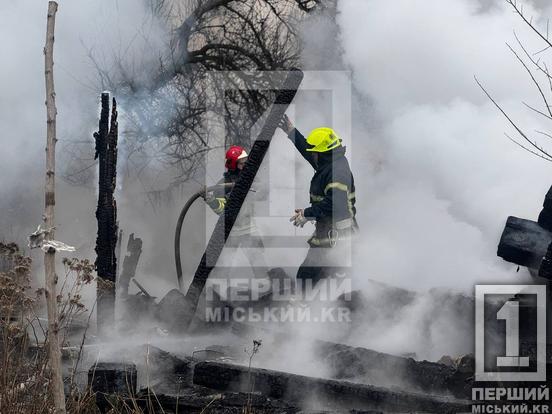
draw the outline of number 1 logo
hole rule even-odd
[[[475,321],[476,334],[475,377],[476,381],[546,381],[546,285],[477,285],[475,299],[476,304]],[[505,321],[505,355],[494,355],[496,363],[496,371],[485,370],[485,357],[490,358],[485,349],[485,334],[486,330],[485,321],[491,315],[485,315],[485,299],[486,295],[508,295],[509,299],[505,301],[496,313],[496,320]],[[520,355],[520,323],[536,323],[537,330],[536,335],[536,371],[519,370],[530,366],[530,357],[526,355]],[[510,298],[515,295],[536,295],[536,321],[521,320],[519,302]]]
[[[497,356],[497,367],[529,367],[529,357],[520,357],[520,337],[519,326],[520,322],[519,315],[519,302],[508,300],[497,313],[497,320],[506,320],[506,356]]]

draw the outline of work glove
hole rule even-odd
[[[304,210],[302,209],[295,209],[295,214],[291,217],[289,221],[293,223],[294,226],[303,228],[302,227],[309,221],[304,215]]]
[[[294,127],[288,116],[284,114],[280,121],[279,120],[278,127],[280,128],[287,134],[288,134],[293,131]]]
[[[203,199],[208,203],[210,203],[214,201],[215,199],[214,193],[211,191],[207,192],[203,192],[202,195]]]

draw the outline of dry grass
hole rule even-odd
[[[15,244],[0,243],[0,414],[42,414],[54,411],[54,404],[49,385],[48,355],[46,351],[47,323],[38,315],[44,296],[44,288],[33,291],[30,285],[32,260],[23,255]],[[71,346],[73,358],[66,368],[65,383],[67,412],[78,414],[98,413],[95,394],[86,386],[77,382],[77,376],[87,372],[88,366],[82,366],[83,352],[91,314],[94,308],[87,310],[81,300],[82,288],[94,280],[93,273],[93,266],[88,260],[72,259],[63,259],[64,271],[57,297],[61,346]],[[126,396],[110,395],[105,397],[111,407],[108,412],[113,414],[144,413],[134,398]],[[77,318],[87,321],[84,331],[77,336],[69,336],[72,326]],[[148,411],[160,411],[156,404],[149,404]]]
[[[37,413],[46,410],[52,406],[48,391],[49,382],[46,373],[47,363],[46,354],[37,349],[31,349],[28,330],[32,325],[32,317],[37,298],[29,295],[30,287],[29,282],[31,266],[31,259],[21,255],[16,245],[2,245],[0,247],[0,342],[0,413]]]
[[[0,414],[42,414],[54,411],[54,402],[51,393],[48,366],[48,354],[46,350],[47,324],[44,319],[38,316],[44,297],[44,289],[33,290],[30,285],[32,260],[23,255],[15,244],[0,244]],[[87,260],[63,259],[64,272],[57,297],[61,345],[66,347],[71,345],[72,359],[66,366],[64,379],[65,383],[67,413],[80,414],[99,413],[96,403],[96,395],[84,384],[78,384],[77,377],[87,372],[89,366],[83,366],[83,353],[91,313],[95,309],[87,310],[81,301],[81,289],[93,280],[93,265]],[[125,395],[103,395],[104,400],[112,407],[107,410],[112,414],[155,412],[164,413],[162,406],[151,388],[149,393],[138,401],[131,391]],[[84,332],[69,337],[70,329],[76,318],[87,321]],[[254,410],[251,405],[251,395],[254,385],[249,377],[249,398],[243,410],[243,414],[253,414]],[[247,351],[249,357],[249,370],[253,358],[261,346],[261,341],[254,341],[252,350]],[[207,414],[213,409],[212,405],[222,397],[217,395],[201,412]]]
[[[0,244],[0,413],[5,414],[29,414],[51,412],[54,407],[49,387],[48,359],[45,344],[47,336],[46,323],[37,315],[43,295],[43,288],[33,292],[30,285],[32,260],[22,254],[16,244]],[[63,340],[67,339],[68,328],[75,318],[86,312],[80,294],[82,287],[92,281],[92,265],[86,260],[64,259],[65,273],[57,299],[59,310],[59,325]],[[78,370],[78,361],[72,368],[65,388],[70,390],[67,396],[67,408],[69,413],[97,413],[94,395],[86,390],[80,390],[74,381],[74,375]]]

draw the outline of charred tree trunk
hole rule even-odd
[[[58,4],[51,0],[48,5],[46,44],[44,49],[45,61],[45,76],[47,119],[46,173],[45,188],[45,210],[44,214],[45,236],[46,241],[54,239],[55,218],[54,214],[55,200],[55,162],[56,130],[56,119],[57,111],[55,101],[55,93],[53,71],[53,48],[54,42],[55,20]],[[45,253],[44,259],[45,273],[45,291],[48,321],[48,341],[49,363],[51,378],[51,390],[55,407],[55,413],[66,413],[61,361],[61,353],[59,341],[59,334],[57,300],[56,286],[57,280],[55,265],[55,250],[51,246]]]
[[[110,118],[109,93],[102,93],[102,106],[98,132],[94,134],[96,145],[96,151],[95,158],[99,159],[99,182],[98,203],[96,213],[98,225],[96,248],[97,258],[95,264],[98,276],[97,283],[97,319],[98,331],[99,335],[105,335],[107,329],[113,327],[114,321],[115,299],[115,286],[117,270],[116,250],[117,242],[117,210],[114,195],[116,184],[117,150],[118,131],[116,102],[114,98]]]

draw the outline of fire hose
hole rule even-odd
[[[182,273],[181,250],[181,233],[184,220],[190,208],[197,199],[201,197],[202,199],[208,193],[222,187],[225,188],[233,187],[234,183],[224,183],[222,184],[217,184],[203,189],[193,194],[183,207],[178,218],[175,231],[174,243],[174,247],[176,270],[179,290],[182,290]]]

